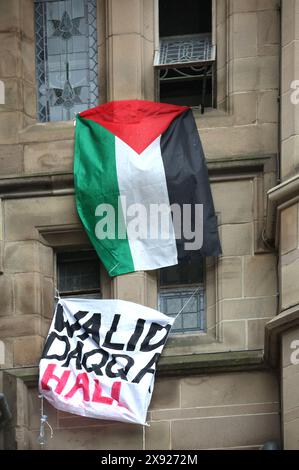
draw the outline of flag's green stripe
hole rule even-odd
[[[98,124],[90,120],[84,119],[78,116],[76,122],[75,152],[74,165],[74,174],[76,201],[78,213],[90,239],[98,255],[102,261],[109,274],[113,276],[121,274],[125,272],[134,272],[134,266],[127,237],[123,239],[118,239],[118,216],[123,217],[122,212],[118,215],[118,209],[122,210],[118,204],[119,190],[117,175],[115,152],[115,138],[113,134]],[[100,219],[94,215],[98,204],[110,204],[115,209],[115,235],[114,239],[106,239],[100,240],[96,237],[95,230],[96,224]]]

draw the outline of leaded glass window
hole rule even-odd
[[[183,334],[204,330],[205,310],[204,270],[204,259],[200,256],[196,256],[187,263],[160,269],[159,284],[159,309],[167,315],[177,317],[171,332]]]
[[[100,260],[94,251],[88,250],[81,250],[83,251],[69,252],[61,252],[57,253],[57,286],[60,296],[74,296],[78,295],[86,297],[90,295],[96,298],[101,298]]]
[[[38,107],[37,112],[39,122],[66,120],[73,119],[76,113],[98,104],[97,67],[97,40],[96,17],[96,0],[35,0],[36,62],[37,98]]]

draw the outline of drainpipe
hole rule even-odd
[[[279,15],[279,43],[280,41],[279,48],[279,73],[278,106],[278,140],[277,161],[277,184],[279,185],[281,182],[281,166],[282,144],[282,125],[281,121],[282,113],[282,0],[277,7]]]
[[[11,420],[12,416],[7,400],[4,394],[0,392],[0,429],[3,429],[7,423]]]
[[[281,182],[281,167],[282,145],[282,81],[282,0],[278,6],[277,4],[277,9],[279,16],[279,63],[278,94],[278,125],[277,150],[276,167],[277,174],[276,183],[277,187],[269,189],[267,196],[267,200],[266,219],[262,236],[263,241],[268,247],[273,249],[275,244],[275,231],[274,227],[276,216],[276,212],[277,202],[275,205],[276,193],[275,189],[283,185]]]

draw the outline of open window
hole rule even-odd
[[[162,102],[198,107],[204,112],[205,107],[213,107],[215,102],[215,71],[216,47],[214,43],[212,27],[213,23],[212,0],[159,0],[159,47],[155,54],[154,65],[156,71],[157,93],[157,99]]]
[[[194,332],[204,331],[205,327],[205,298],[204,275],[204,258],[200,256],[195,256],[190,262],[160,269],[159,280],[159,309],[167,315],[174,317],[178,315],[171,332],[183,334]]]

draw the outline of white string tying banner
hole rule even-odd
[[[49,424],[47,415],[44,414],[44,407],[43,396],[39,394],[39,397],[41,401],[41,405],[40,412],[41,412],[40,419],[40,429],[38,438],[38,442],[41,447],[45,445],[46,444],[45,425],[49,426],[50,432],[50,437],[52,440],[53,436],[53,429],[50,424]]]

